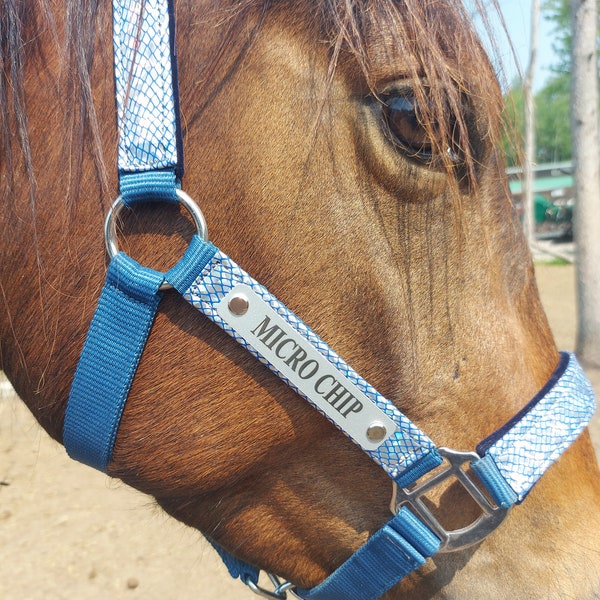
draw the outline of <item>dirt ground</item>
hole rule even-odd
[[[51,441],[12,392],[7,382],[0,378],[0,599],[7,600],[138,600],[242,600],[256,597],[241,584],[231,579],[209,545],[197,534],[167,517],[154,507],[150,499],[92,470],[67,459],[62,447]],[[572,349],[575,343],[574,267],[541,265],[536,269],[543,301],[559,346],[563,349]],[[600,442],[600,420],[596,419],[592,433]],[[600,372],[589,374],[600,393]]]

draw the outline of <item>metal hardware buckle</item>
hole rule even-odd
[[[270,573],[266,573],[274,587],[273,591],[268,590],[249,580],[245,582],[249,589],[259,596],[270,599],[279,600],[286,600],[287,596],[287,592],[291,592],[294,597],[298,597],[293,592],[293,585],[289,582],[281,582],[278,577]]]
[[[424,482],[415,484],[412,488],[406,489],[394,484],[391,505],[392,514],[396,514],[402,505],[408,504],[441,540],[440,552],[451,552],[461,550],[476,544],[483,540],[499,526],[508,514],[509,508],[504,508],[494,505],[463,467],[480,458],[476,453],[455,451],[447,448],[439,448],[438,452],[449,465],[446,469],[437,472]],[[423,502],[422,497],[434,488],[451,478],[455,478],[481,509],[482,513],[476,521],[466,527],[451,531],[447,531]]]
[[[105,242],[107,251],[110,259],[113,259],[119,251],[117,237],[117,231],[116,222],[119,215],[125,207],[122,196],[120,194],[110,208],[105,220],[104,229]],[[178,188],[176,194],[180,204],[186,209],[192,218],[195,226],[197,235],[205,241],[209,240],[206,222],[203,213],[196,203],[192,200],[190,196]],[[172,285],[166,282],[161,285],[159,289],[162,291],[172,289]]]

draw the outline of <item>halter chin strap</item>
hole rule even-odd
[[[107,243],[111,260],[106,281],[76,371],[65,416],[63,441],[70,456],[103,471],[107,470],[125,402],[161,297],[161,289],[172,286],[191,304],[228,333],[357,444],[387,473],[394,483],[393,518],[321,585],[309,590],[292,590],[305,600],[373,600],[438,552],[455,550],[479,542],[498,526],[511,506],[522,501],[539,478],[584,429],[596,408],[593,391],[574,355],[562,352],[558,367],[546,385],[522,411],[479,445],[475,454],[437,448],[430,438],[369,384],[283,304],[228,257],[207,241],[203,214],[178,187],[183,172],[177,91],[173,12],[171,0],[114,0],[115,67],[119,137],[120,195],[107,219]],[[165,275],[144,267],[117,250],[113,217],[120,207],[147,201],[182,202],[191,212],[198,230],[182,260]],[[483,514],[474,524],[457,531],[446,531],[421,499],[427,492],[450,479],[458,481],[481,508]],[[258,586],[258,570],[215,546],[232,574],[266,597],[283,598],[292,585],[273,579],[276,589],[269,593]],[[466,466],[476,474],[476,480],[467,474]]]

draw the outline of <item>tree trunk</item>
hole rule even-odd
[[[535,219],[533,186],[534,182],[534,168],[536,147],[535,142],[535,102],[533,86],[536,65],[538,38],[538,26],[540,6],[539,0],[533,0],[531,16],[531,33],[529,62],[523,84],[524,108],[525,148],[525,154],[523,168],[523,191],[522,195],[523,209],[523,223],[525,235],[530,248],[535,244]]]
[[[598,119],[598,82],[596,40],[597,14],[597,0],[571,0],[571,23],[573,39],[572,64],[571,126],[572,133],[575,189],[574,229],[577,248],[577,262],[578,326],[576,351],[582,362],[591,367],[600,368],[600,175],[599,171],[600,161]]]

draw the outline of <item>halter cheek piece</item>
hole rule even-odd
[[[285,598],[287,591],[307,600],[374,600],[436,553],[459,550],[484,540],[503,520],[512,505],[522,502],[539,478],[585,428],[595,409],[594,392],[573,354],[563,353],[553,376],[525,408],[500,429],[479,444],[476,453],[437,448],[430,438],[369,384],[283,304],[208,240],[203,213],[179,187],[183,171],[172,0],[114,0],[114,47],[119,139],[119,168],[120,195],[107,216],[105,231],[110,262],[107,277],[76,371],[65,416],[64,443],[71,457],[106,472],[129,389],[164,289],[171,287],[241,344],[357,444],[388,474],[393,483],[392,518],[335,572],[314,589],[300,590],[271,576],[273,592],[258,586],[259,571],[215,546],[233,576],[241,578],[252,590],[268,598]],[[118,250],[114,221],[122,208],[149,201],[180,203],[192,214],[197,230],[180,262],[165,274],[143,267]],[[451,479],[460,483],[482,512],[473,525],[447,532],[421,497]]]

